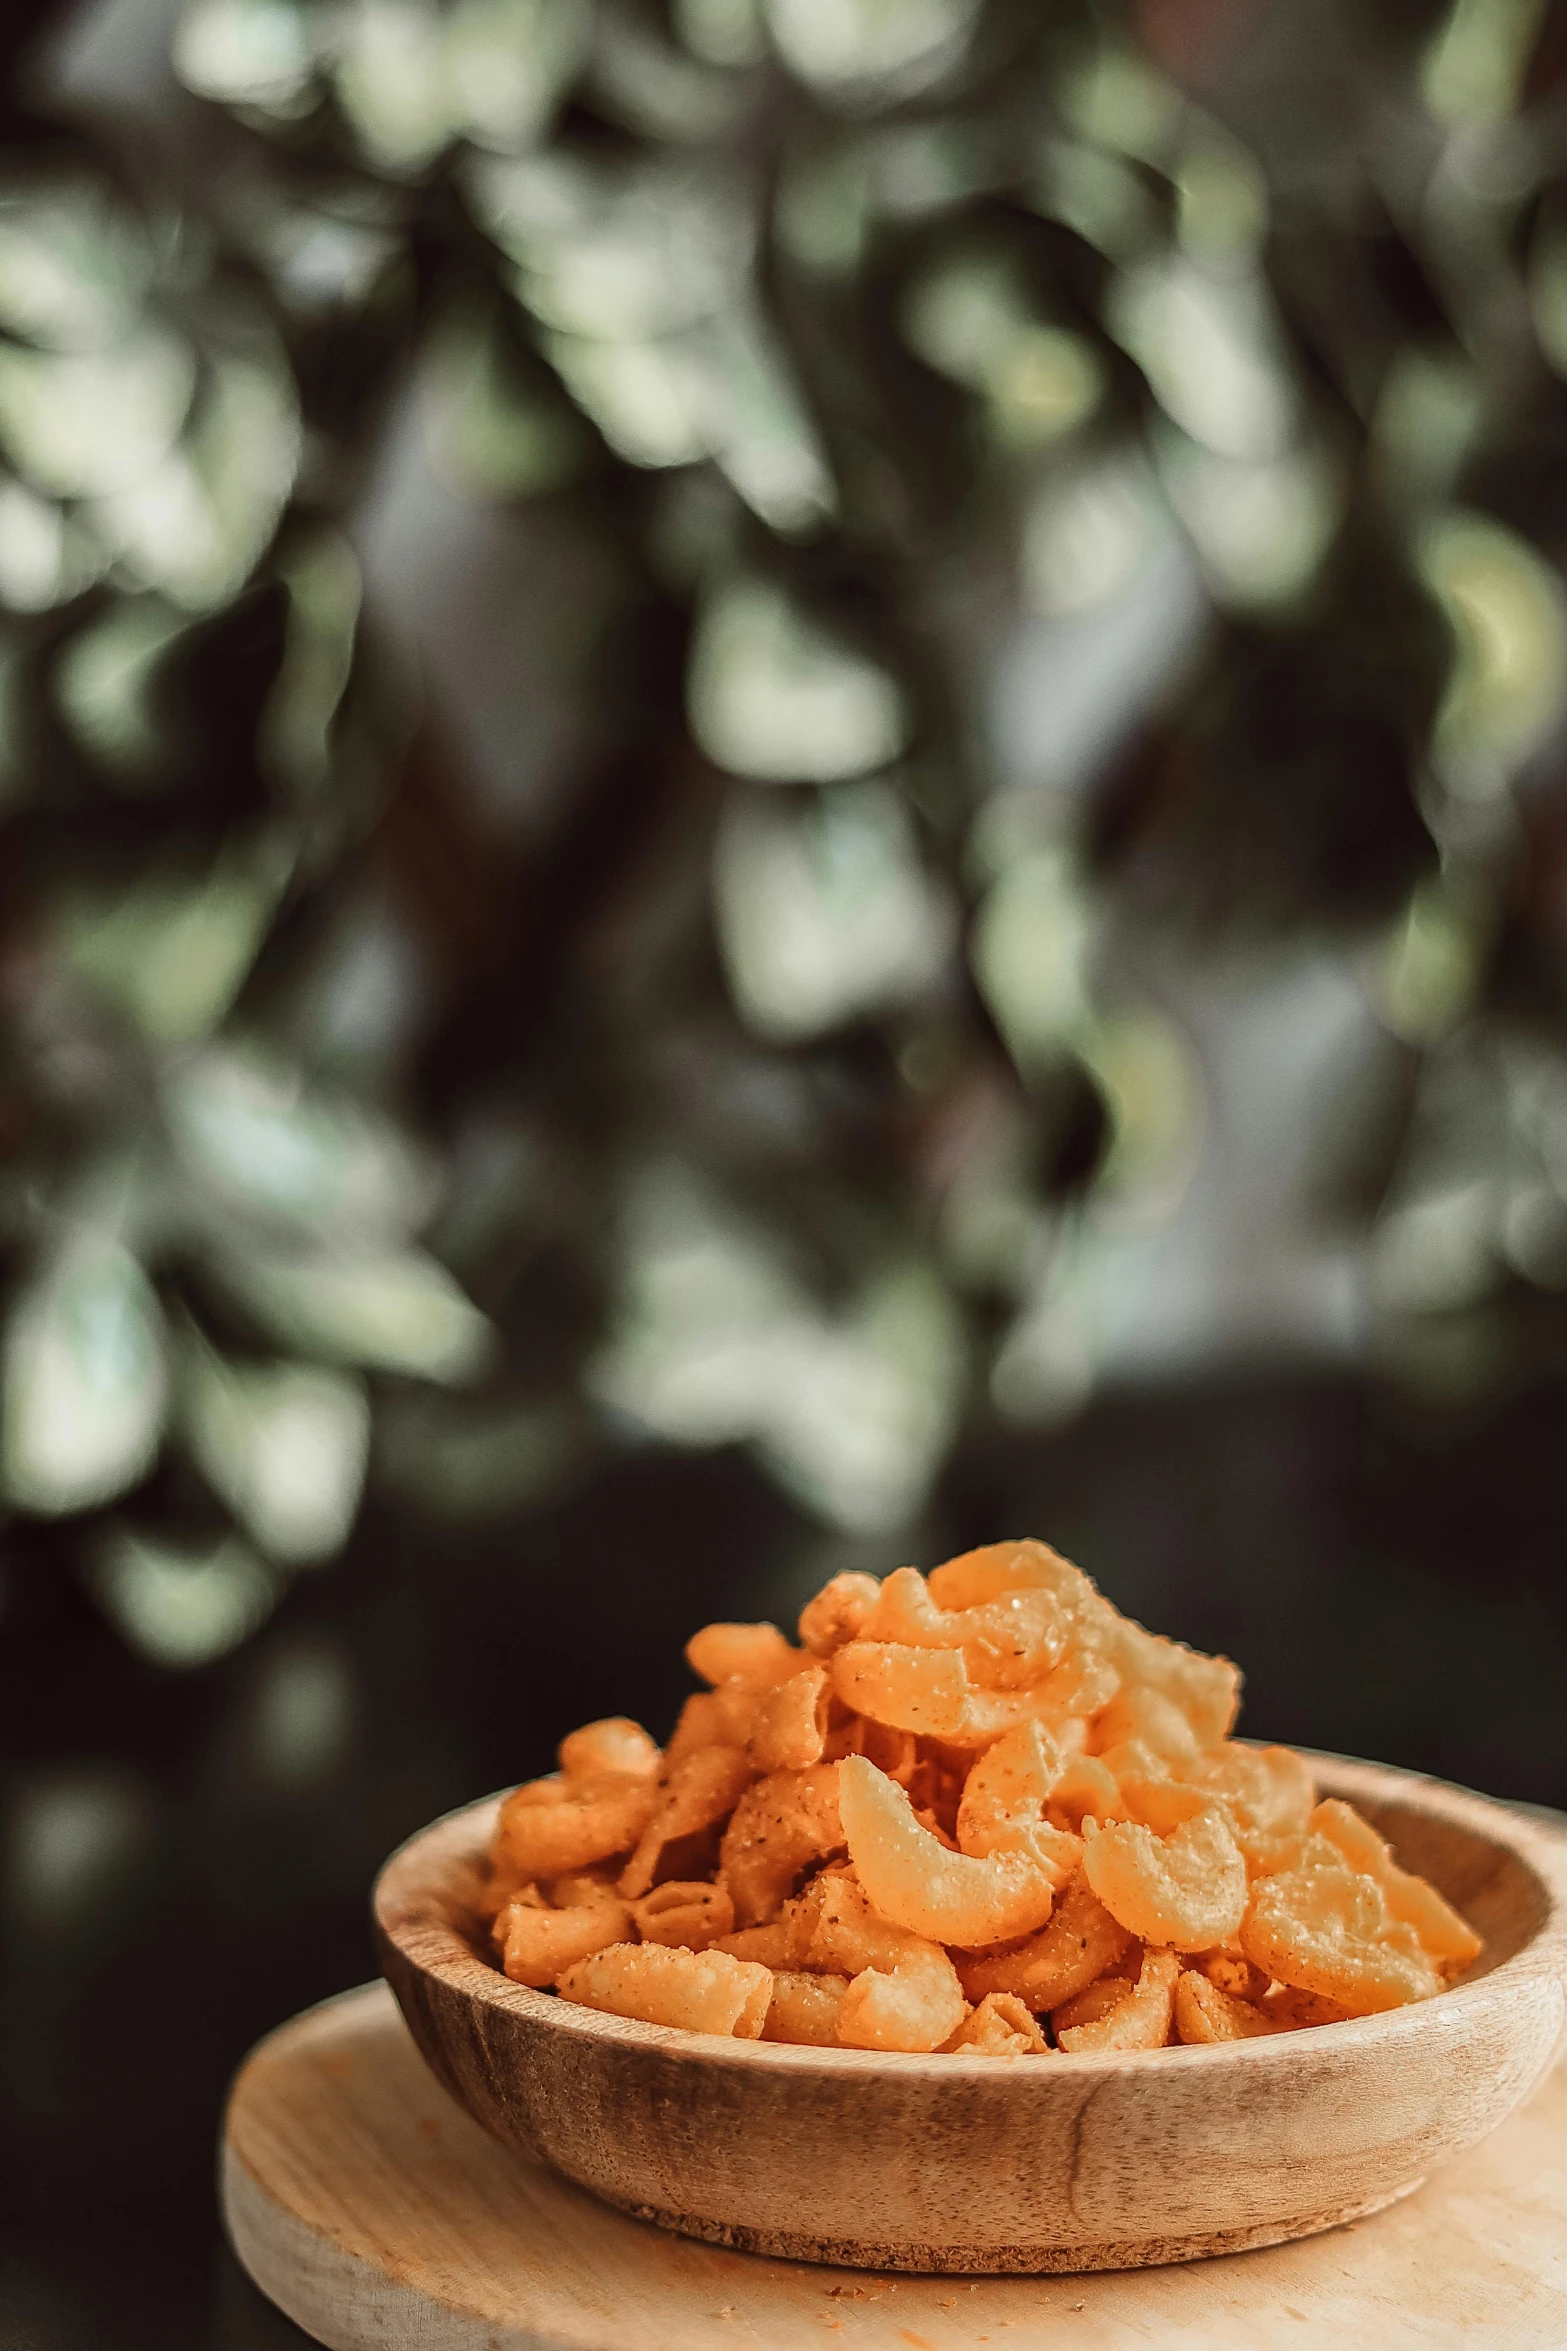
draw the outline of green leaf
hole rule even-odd
[[[227,1257],[216,1270],[227,1288],[269,1333],[282,1343],[307,1354],[455,1385],[476,1377],[493,1357],[496,1341],[492,1326],[465,1296],[443,1266],[420,1250],[340,1258]]]
[[[16,466],[41,490],[62,497],[97,497],[127,488],[145,476],[172,448],[187,413],[195,385],[195,361],[188,347],[168,334],[145,330],[107,351],[60,354],[0,345],[0,438]]]
[[[300,454],[300,424],[292,379],[279,352],[252,352],[211,357],[206,388],[184,440],[134,479],[109,488],[91,511],[99,534],[137,576],[188,609],[204,610],[233,596],[269,543],[292,485]]]
[[[314,65],[310,23],[304,11],[287,0],[200,0],[186,14],[175,35],[172,61],[186,88],[222,104],[288,111],[308,85]]]
[[[65,351],[97,348],[118,338],[138,307],[149,275],[149,254],[133,223],[97,188],[67,183],[52,187],[34,182],[0,200],[0,324],[17,339]]]
[[[278,1586],[247,1546],[234,1536],[206,1546],[180,1547],[121,1528],[106,1541],[90,1574],[91,1587],[100,1605],[133,1647],[153,1662],[169,1668],[191,1669],[211,1662],[241,1645],[270,1615],[280,1594]]]
[[[1567,608],[1559,575],[1525,539],[1488,515],[1456,510],[1429,524],[1416,547],[1419,573],[1448,618],[1455,639],[1455,659],[1433,733],[1433,759],[1442,781],[1463,797],[1483,798],[1498,791],[1541,744],[1561,713],[1567,693]]]
[[[767,17],[772,36],[785,62],[803,80],[835,96],[851,92],[874,104],[912,95],[937,78],[959,52],[979,11],[979,0],[768,0]]]
[[[262,1550],[280,1562],[303,1563],[326,1558],[339,1549],[351,1528],[364,1482],[370,1435],[369,1407],[362,1386],[350,1376],[300,1364],[240,1364],[229,1362],[192,1332],[188,1341],[179,1399],[179,1418],[192,1458]]]
[[[163,1425],[167,1385],[162,1318],[156,1297],[140,1265],[119,1243],[102,1234],[85,1233],[76,1236],[15,1301],[5,1336],[0,1464],[8,1497],[26,1509],[51,1516],[96,1507],[136,1483],[153,1463]]]
[[[760,781],[841,781],[881,768],[898,755],[908,741],[909,723],[900,688],[884,669],[843,645],[800,612],[779,589],[761,580],[736,580],[716,594],[702,617],[691,659],[687,698],[693,731],[710,758],[733,773]]]
[[[713,886],[719,938],[735,999],[749,1025],[763,1035],[788,1041],[812,1036],[860,1013],[905,1000],[934,983],[943,968],[954,934],[953,911],[921,868],[906,808],[895,792],[881,783],[836,787],[807,815],[745,792],[725,818],[715,849]]]
[[[168,1046],[188,1043],[208,1033],[228,1012],[264,939],[288,876],[289,860],[272,844],[230,844],[210,873],[199,880],[155,870],[111,900],[85,888],[68,897],[55,913],[54,944],[67,968],[97,994],[120,1009],[152,1043]]]
[[[419,1221],[429,1204],[429,1178],[420,1153],[390,1122],[348,1097],[310,1092],[291,1068],[257,1050],[215,1046],[168,1071],[162,1089],[170,1136],[182,1164],[226,1210],[237,1204],[316,1233],[338,1226],[362,1246],[368,1234],[401,1234]]]

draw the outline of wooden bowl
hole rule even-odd
[[[1567,1842],[1493,1802],[1409,1773],[1322,1757],[1316,1763],[1323,1792],[1351,1799],[1390,1840],[1401,1862],[1431,1878],[1485,1938],[1486,1951],[1467,1980],[1426,2002],[1365,2019],[1228,2045],[1026,2059],[882,2054],[727,2040],[607,2016],[513,1984],[493,1967],[477,1902],[480,1864],[500,1798],[469,1806],[416,1835],[383,1868],[373,1900],[382,1965],[420,2049],[445,2088],[487,2129],[613,2204],[672,2231],[773,2256],[872,2268],[954,2272],[1075,2271],[1185,2260],[1304,2236],[1385,2207],[1510,2114],[1545,2070],[1567,2019]]]

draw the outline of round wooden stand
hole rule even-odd
[[[1306,2241],[1174,2267],[1077,2276],[961,2278],[831,2270],[726,2252],[640,2225],[492,2142],[443,2092],[419,2059],[389,1992],[379,1984],[348,1993],[280,2028],[253,2052],[234,2083],[223,2148],[223,2211],[234,2250],[261,2290],[331,2351],[807,2351],[964,2351],[987,2342],[1001,2351],[1231,2351],[1399,2351],[1484,2343],[1487,2351],[1560,2351],[1567,2342],[1567,2073],[1560,2063],[1533,2099],[1476,2148],[1385,2212]]]

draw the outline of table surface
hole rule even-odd
[[[1077,2277],[977,2279],[895,2277],[762,2260],[666,2236],[619,2214],[488,2139],[444,2093],[419,2058],[385,1986],[351,1992],[286,2025],[260,2045],[238,2077],[225,2135],[225,2216],[236,2251],[261,2288],[335,2351],[801,2351],[816,2342],[848,2351],[1058,2351],[1127,2351],[1156,2342],[1162,2351],[1410,2351],[1448,2345],[1497,2351],[1560,2351],[1567,2342],[1567,2071],[1560,2061],[1532,2099],[1487,2140],[1388,2211],[1312,2240],[1187,2265]]]

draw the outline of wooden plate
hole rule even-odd
[[[648,2229],[489,2136],[455,2106],[418,2055],[389,1991],[382,1983],[342,1995],[269,2034],[238,2073],[226,2117],[221,2184],[227,2230],[238,2258],[262,2291],[331,2351],[984,2351],[1291,2351],[1560,2351],[1567,2342],[1567,2075],[1561,2067],[1491,2135],[1389,2210],[1329,2234],[1229,2258],[1087,2276],[962,2278],[850,2271],[755,2258]]]
[[[603,2015],[512,1984],[489,1963],[478,1876],[500,1797],[471,1806],[423,1830],[385,1865],[373,1898],[383,1968],[422,2053],[446,2088],[484,2128],[621,2208],[686,2236],[786,2258],[888,2270],[1050,2272],[1143,2266],[1282,2242],[1370,2213],[1406,2194],[1436,2165],[1474,2144],[1517,2106],[1544,2072],[1567,2019],[1567,1863],[1559,1837],[1486,1799],[1386,1767],[1319,1759],[1322,1791],[1352,1800],[1391,1841],[1400,1861],[1434,1881],[1486,1940],[1472,1977],[1429,2001],[1371,2018],[1225,2046],[1037,2059],[884,2055],[716,2039]]]

